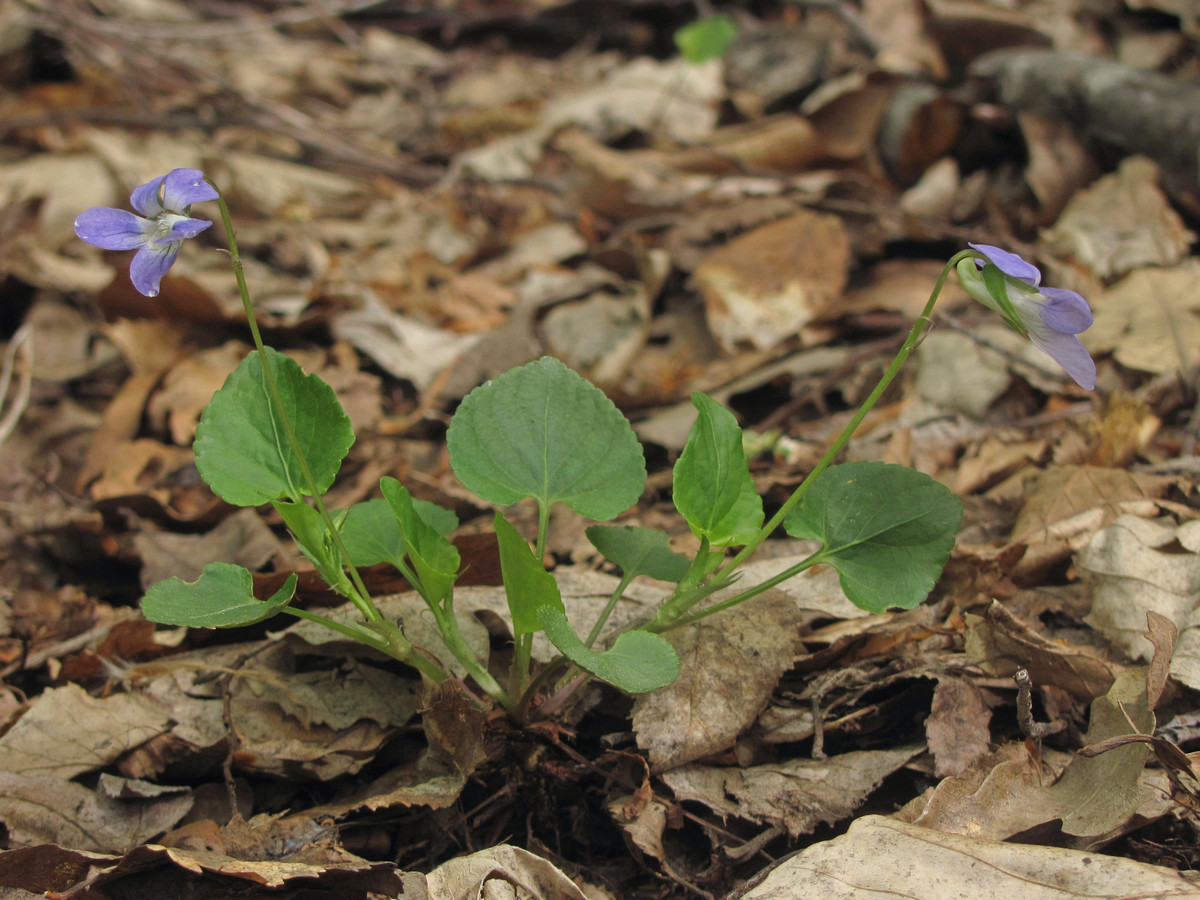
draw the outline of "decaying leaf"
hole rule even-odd
[[[865,798],[883,779],[920,752],[921,747],[910,746],[874,751],[852,751],[824,760],[796,759],[783,763],[740,768],[687,765],[667,771],[662,777],[679,799],[699,801],[718,813],[782,826],[793,836],[809,832],[822,822],[832,824],[850,815]]]
[[[1147,612],[1153,612],[1165,617],[1182,632],[1188,627],[1200,596],[1200,522],[1192,521],[1177,527],[1169,520],[1151,520],[1122,515],[1109,526],[1096,534],[1079,555],[1077,565],[1093,587],[1093,603],[1087,621],[1133,660],[1149,660],[1153,647],[1145,637]]]
[[[1068,900],[1079,897],[1116,899],[1130,896],[1197,897],[1197,888],[1188,878],[1171,870],[1123,859],[1050,847],[1013,844],[939,832],[876,816],[857,818],[845,836],[815,845],[782,862],[763,881],[743,896],[744,900],[804,900],[815,896],[835,900],[855,900],[865,894],[880,900],[906,900],[915,896],[928,900],[958,900],[966,889],[976,900],[1011,900],[1014,896],[1034,900]]]
[[[780,674],[793,664],[795,644],[793,633],[798,616],[794,603],[788,598],[767,593],[740,605],[734,615],[723,613],[667,634],[680,658],[681,676],[666,688],[637,697],[632,721],[640,745],[648,751],[652,766],[663,771],[728,748],[737,736],[754,721],[777,684]]]

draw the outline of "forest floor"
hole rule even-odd
[[[1200,496],[1200,268],[1193,253],[1200,214],[1200,24],[1187,0],[683,2],[679,0],[441,0],[431,3],[258,0],[10,0],[0,6],[0,334],[0,891],[3,897],[482,897],[914,898],[1200,896],[1200,756]],[[157,627],[138,612],[147,587],[221,561],[249,568],[261,598],[298,573],[298,605],[328,612],[337,606],[270,506],[234,509],[200,481],[191,446],[202,409],[252,346],[219,224],[190,242],[152,300],[131,287],[128,252],[102,252],[75,237],[73,221],[88,207],[126,207],[132,189],[175,168],[200,168],[227,198],[265,338],[333,387],[358,436],[327,500],[337,510],[378,496],[381,475],[454,512],[463,567],[454,610],[500,672],[513,647],[490,506],[456,481],[445,448],[449,417],[476,385],[543,356],[555,356],[603,390],[629,419],[646,453],[647,488],[618,523],[662,529],[680,553],[700,546],[671,501],[672,473],[703,391],[738,417],[755,486],[770,515],[816,465],[900,349],[948,259],[972,242],[1011,249],[1090,302],[1096,322],[1081,336],[1099,371],[1088,391],[949,278],[924,340],[840,457],[908,465],[953,490],[966,510],[956,544],[932,594],[916,608],[870,614],[848,602],[833,567],[818,567],[736,608],[670,633],[683,673],[670,687],[632,697],[593,681],[557,709],[517,722],[467,679],[427,684],[413,668],[289,618],[224,630]],[[558,509],[544,548],[572,617],[594,617],[619,579],[586,539],[587,518]],[[384,562],[362,572],[382,611],[417,631],[429,622],[397,570]],[[719,14],[733,24],[733,44],[708,60],[683,59],[674,38],[683,26]],[[768,577],[808,551],[780,532],[742,578]],[[665,584],[638,577],[620,607],[628,621],[665,596]],[[533,506],[505,510],[527,538],[538,528]]]

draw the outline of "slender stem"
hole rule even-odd
[[[356,567],[350,564],[350,558],[340,534],[327,508],[284,405],[256,319],[232,222],[226,201],[215,184],[209,179],[205,179],[218,193],[217,201],[228,245],[235,277],[255,346],[260,358],[266,384],[282,428],[299,466],[306,487],[333,543],[346,567],[357,594],[350,598],[367,620],[376,624],[384,620],[372,600]]]
[[[879,400],[930,327],[933,308],[949,275],[961,260],[978,256],[975,250],[965,250],[954,255],[945,265],[921,314],[914,323],[904,343],[876,386],[818,463],[775,514],[744,547],[715,573],[714,577],[733,571],[771,535],[785,520],[820,474],[831,465],[862,422]]]
[[[737,605],[790,579],[821,561],[823,557],[823,550],[818,552],[791,566],[772,577],[727,599],[693,612],[681,616],[664,625],[658,626],[652,624],[646,629],[659,633],[677,628],[689,624]]]
[[[380,635],[350,623],[345,623],[317,614],[305,609],[285,605],[280,611],[319,625],[337,632],[358,642],[366,644],[382,652],[388,653],[388,646],[386,640]]]
[[[595,623],[585,641],[586,646],[590,648],[594,645],[617,603],[632,580],[632,575],[624,574]]]

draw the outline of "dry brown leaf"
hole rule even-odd
[[[121,852],[141,844],[175,825],[191,808],[193,801],[190,790],[185,788],[168,788],[162,796],[143,799],[114,798],[102,789],[90,790],[82,785],[51,774],[21,774],[0,771],[0,820],[4,824],[12,846],[29,847],[40,844],[53,844],[85,851]]]
[[[108,765],[129,750],[166,731],[171,721],[168,708],[145,694],[137,693],[117,694],[101,699],[92,697],[77,685],[48,689],[0,740],[0,771],[25,775],[53,776],[65,779]]]
[[[937,777],[958,774],[979,757],[987,753],[990,743],[989,725],[992,713],[980,692],[969,680],[957,678],[940,678],[935,689],[930,714],[924,723],[930,751],[934,756],[935,763],[934,772]]]
[[[1188,625],[1200,595],[1200,522],[1192,521],[1177,527],[1171,520],[1150,520],[1122,515],[1094,536],[1078,556],[1077,567],[1092,587],[1093,603],[1085,621],[1133,660],[1150,660],[1154,647],[1145,637],[1147,614],[1152,612],[1163,616],[1181,631]]]
[[[648,751],[652,766],[662,771],[729,748],[737,736],[755,720],[764,707],[781,674],[793,665],[798,612],[794,603],[785,596],[768,593],[739,605],[735,612],[720,613],[667,635],[678,652],[682,672],[677,680],[663,689],[639,696],[634,705],[633,726],[640,746]]]
[[[759,350],[768,350],[791,338],[803,327],[831,308],[845,289],[850,253],[849,238],[839,218],[804,210],[794,216],[756,229],[709,253],[692,275],[704,299],[710,326],[717,341],[730,353],[745,343]]]
[[[998,435],[987,437],[977,449],[964,457],[958,467],[953,488],[956,494],[964,495],[988,489],[1028,465],[1037,463],[1044,457],[1049,446],[1047,440],[1014,441]]]
[[[1093,354],[1111,352],[1117,361],[1132,369],[1159,374],[1177,370],[1186,371],[1197,363],[1197,347],[1200,343],[1200,269],[1190,264],[1169,268],[1148,268],[1136,270],[1092,300],[1095,322],[1080,338]]]
[[[563,873],[549,862],[523,849],[506,845],[499,845],[443,864],[425,877],[429,900],[475,900],[479,898],[514,896],[523,900],[589,900],[583,891]]]
[[[1034,684],[1050,684],[1067,691],[1079,699],[1090,700],[1106,692],[1123,668],[1119,664],[1107,661],[1084,650],[1050,640],[1038,634],[998,603],[993,601],[984,617],[966,613],[965,651],[968,657],[989,674],[1009,677],[1019,668],[1027,669]]]
[[[910,746],[871,751],[853,751],[824,760],[799,759],[741,769],[686,765],[664,773],[663,778],[679,800],[690,800],[702,803],[718,813],[783,826],[794,837],[811,831],[821,823],[832,824],[849,816],[882,780],[922,751],[922,747]]]
[[[1174,267],[1186,258],[1195,235],[1189,231],[1158,186],[1158,166],[1146,156],[1132,156],[1123,161],[1116,172],[1098,180],[1090,187],[1074,195],[1053,227],[1041,233],[1040,242],[1049,256],[1070,259],[1083,265],[1104,280],[1147,266]]]
[[[139,576],[143,588],[170,577],[177,577],[188,582],[196,582],[209,562],[229,562],[257,571],[282,549],[282,544],[254,509],[243,509],[226,518],[208,533],[202,535],[184,534],[146,530],[134,535],[133,543],[143,563]]]
[[[1165,495],[1174,482],[1172,478],[1134,473],[1122,469],[1091,466],[1054,466],[1037,475],[1029,489],[1026,500],[1013,527],[1009,543],[1026,545],[1028,549],[1020,563],[1018,573],[1027,577],[1081,549],[1097,531],[1123,513],[1144,516],[1156,515],[1158,507],[1154,500]]]
[[[959,900],[967,893],[974,900],[1078,900],[1082,897],[1112,899],[1147,896],[1195,899],[1200,891],[1187,877],[1167,868],[1091,853],[945,834],[873,815],[855,819],[846,835],[813,846],[781,862],[762,882],[743,895],[742,900],[861,900],[865,895],[877,900]]]

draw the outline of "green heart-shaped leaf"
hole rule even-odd
[[[537,617],[547,636],[559,651],[586,671],[622,690],[632,693],[642,693],[658,689],[674,681],[681,673],[678,656],[674,648],[665,638],[651,632],[636,630],[620,634],[611,648],[601,651],[591,649],[579,638],[569,623],[564,610],[553,606],[545,606],[537,610]]]
[[[197,628],[238,626],[251,624],[273,616],[289,603],[296,589],[297,577],[294,572],[268,601],[260,601],[253,594],[253,575],[242,566],[219,562],[207,564],[197,582],[187,583],[176,577],[169,578],[150,587],[143,598],[141,606],[144,616],[151,621],[167,624]]]
[[[814,562],[828,562],[837,569],[842,589],[853,603],[871,612],[880,612],[890,607],[913,608],[927,597],[946,564],[962,520],[962,502],[946,487],[925,475],[907,467],[876,462],[860,461],[831,467],[820,475],[785,521],[786,530],[793,537],[815,539],[823,545]]]
[[[447,434],[450,464],[460,481],[482,499],[502,507],[531,496],[545,507],[560,501],[589,519],[610,520],[637,502],[647,477],[642,449],[626,419],[604,393],[556,359],[546,357],[503,374],[467,394],[452,419]]]
[[[625,576],[645,575],[662,581],[677,582],[687,574],[691,562],[686,556],[670,551],[669,536],[664,532],[655,529],[633,526],[614,526],[594,525],[586,529],[586,537],[606,559],[620,567]]]
[[[256,506],[282,497],[297,502],[310,493],[301,474],[300,465],[288,441],[266,384],[259,353],[250,353],[235,370],[205,408],[197,428],[194,450],[199,474],[218,496],[236,506]],[[352,426],[331,388],[316,375],[306,375],[294,360],[268,347],[266,353],[285,409],[320,492],[329,488],[354,439]]]

